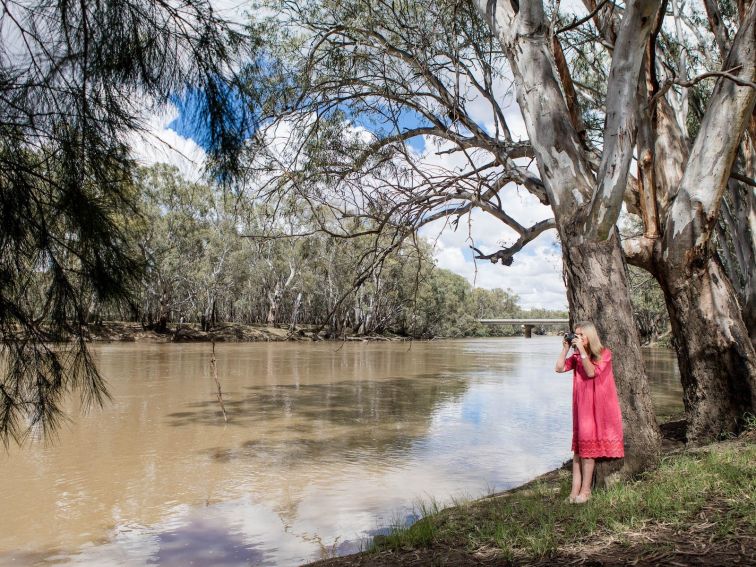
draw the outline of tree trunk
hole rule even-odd
[[[624,259],[614,229],[627,183],[628,169],[631,159],[635,112],[627,110],[634,103],[644,50],[659,5],[659,0],[643,0],[628,4],[616,40],[608,89],[604,145],[598,178],[592,172],[589,158],[571,121],[547,35],[548,27],[542,2],[495,2],[475,0],[475,4],[502,44],[515,79],[517,99],[561,237],[566,284],[571,316],[576,320],[591,320],[613,352],[615,373],[625,429],[625,459],[597,466],[599,485],[641,471],[658,459],[661,442],[659,430],[655,420],[628,293]]]
[[[684,124],[667,113],[663,104],[657,106],[657,173],[656,178],[662,184],[659,193],[670,197],[669,205],[662,202],[659,207],[665,220],[661,239],[648,248],[653,251],[649,269],[656,276],[664,291],[677,349],[688,422],[688,440],[695,443],[709,441],[724,432],[738,431],[737,421],[745,411],[753,411],[756,380],[754,351],[732,285],[714,255],[711,240],[741,138],[751,119],[756,97],[754,90],[721,78],[715,86],[697,136],[680,176],[678,169],[683,161],[674,158],[677,152],[661,151],[658,143],[664,135],[671,141],[684,132]],[[754,34],[756,7],[756,3],[749,8],[730,50],[723,68],[735,70],[744,81],[753,81],[756,76],[756,40]],[[683,146],[678,142],[669,147]]]
[[[597,481],[599,485],[609,484],[618,476],[627,477],[647,468],[658,460],[661,438],[652,407],[649,387],[641,355],[638,335],[634,322],[627,286],[626,265],[616,235],[603,242],[587,242],[576,236],[562,239],[563,261],[572,324],[582,320],[593,322],[606,346],[612,350],[614,374],[622,412],[625,443],[625,459],[597,463]]]
[[[277,282],[274,290],[268,293],[269,307],[266,317],[266,325],[272,326],[275,324],[280,300],[283,293],[281,289],[280,282]]]
[[[745,412],[753,412],[756,407],[756,356],[748,331],[742,320],[740,309],[733,287],[716,258],[711,256],[698,262],[691,262],[688,267],[666,264],[659,265],[657,271],[665,295],[677,350],[688,423],[688,442],[701,443],[715,439],[721,434],[739,430],[739,422]]]
[[[722,206],[722,213],[717,225],[718,251],[726,272],[737,293],[741,308],[743,320],[749,332],[752,344],[756,347],[756,274],[754,268],[756,264],[756,196],[753,188],[730,178],[728,192]],[[741,171],[747,171],[750,176],[752,173],[743,166],[743,160],[738,159],[735,166]]]
[[[293,330],[296,326],[299,314],[302,298],[302,292],[300,291],[296,298],[292,309],[292,313],[290,325],[290,330]]]
[[[163,286],[162,292],[160,296],[158,316],[155,331],[159,333],[166,333],[170,312],[170,293],[167,286]]]

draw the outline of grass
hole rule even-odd
[[[594,493],[593,499],[583,506],[567,504],[566,499],[570,490],[569,472],[562,470],[551,480],[532,483],[527,488],[438,511],[434,504],[421,509],[422,519],[408,528],[398,528],[375,544],[374,550],[419,548],[433,546],[462,548],[470,551],[495,548],[502,557],[512,559],[525,556],[542,558],[553,554],[559,549],[584,544],[593,538],[604,537],[623,543],[637,533],[658,534],[660,529],[682,531],[706,514],[707,536],[725,538],[735,532],[756,535],[756,444],[722,444],[707,451],[689,452],[666,456],[655,470],[646,473],[636,480]]]
[[[748,431],[752,431],[756,430],[756,416],[750,413],[746,412],[742,418],[743,426],[743,430]]]

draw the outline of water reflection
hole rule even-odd
[[[667,349],[643,348],[643,356],[647,372],[649,376],[654,408],[658,416],[669,416],[680,414],[684,408],[682,400],[680,374],[675,351]]]
[[[224,345],[218,348],[218,368],[230,422],[224,425],[209,372],[209,345],[109,345],[97,347],[100,364],[111,385],[114,402],[102,411],[76,418],[53,446],[36,445],[11,451],[0,460],[5,487],[0,525],[0,564],[141,565],[291,565],[329,555],[356,551],[389,524],[411,520],[417,498],[447,502],[451,497],[474,496],[515,485],[558,465],[569,456],[571,377],[552,373],[560,342],[558,336],[404,344],[276,344]],[[670,359],[649,350],[650,372],[663,375],[653,394],[665,404],[679,398],[679,384],[669,389]]]

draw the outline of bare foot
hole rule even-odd
[[[576,504],[581,504],[585,503],[591,498],[591,494],[589,493],[579,493],[572,501]]]

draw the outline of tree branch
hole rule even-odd
[[[639,0],[628,5],[621,23],[613,55],[607,91],[607,116],[604,131],[604,147],[598,175],[598,184],[593,196],[590,213],[586,221],[587,236],[603,240],[609,237],[616,223],[620,210],[627,181],[627,177],[633,149],[637,114],[635,110],[638,78],[648,39],[655,21],[655,17],[661,0]]]
[[[754,187],[756,187],[756,179],[751,178],[738,172],[732,171],[730,173],[730,177]]]
[[[572,23],[556,31],[555,34],[556,35],[567,32],[580,26],[596,16],[601,9],[609,0],[602,0],[596,7],[596,8],[583,18],[574,20]]]
[[[509,266],[512,264],[514,255],[535,238],[545,231],[557,227],[554,218],[541,221],[521,233],[520,237],[512,246],[502,249],[490,254],[486,254],[482,252],[477,248],[470,246],[476,253],[475,259],[488,260],[495,264],[500,263],[505,266]]]
[[[721,59],[725,60],[730,49],[730,41],[728,36],[726,27],[723,22],[721,12],[717,3],[715,0],[703,0],[709,23],[711,30],[715,37],[720,54]]]
[[[684,81],[677,79],[669,79],[665,81],[651,100],[649,104],[654,105],[658,99],[666,93],[674,84],[686,88],[694,86],[703,80],[714,77],[721,77],[733,82],[737,85],[756,89],[756,82],[731,74],[735,71],[740,70],[742,66],[738,66],[724,71],[717,71],[707,72],[697,76],[690,80]]]

